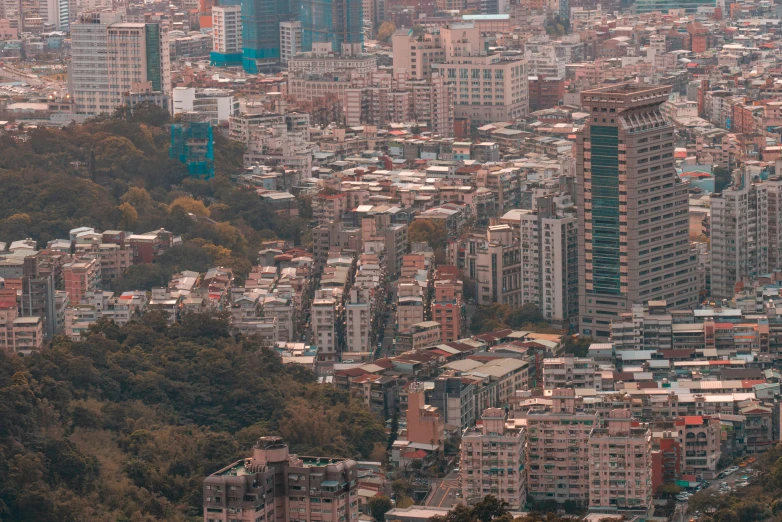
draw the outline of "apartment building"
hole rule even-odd
[[[39,316],[18,317],[18,308],[16,302],[0,302],[0,351],[8,353],[29,353],[35,350],[40,350],[43,346],[43,321]]]
[[[417,283],[408,285],[400,284],[397,302],[397,329],[399,333],[406,333],[412,331],[416,325],[424,322],[424,301]],[[437,330],[437,336],[439,341],[440,332],[439,323],[430,322],[438,326],[426,330]],[[406,295],[402,295],[402,292],[407,292],[406,287],[411,287],[411,291]]]
[[[174,245],[174,237],[172,233],[162,229],[140,234],[133,234],[127,237],[128,244],[133,253],[132,264],[141,264],[152,263],[170,248]]]
[[[282,65],[287,65],[290,59],[302,51],[302,25],[301,21],[286,21],[280,23],[280,61]]]
[[[699,480],[715,478],[717,473],[717,465],[721,456],[721,431],[719,416],[711,417],[700,415],[688,415],[675,420],[674,425],[676,433],[675,437],[681,448],[683,461],[681,468],[683,473],[695,475]]]
[[[593,513],[631,513],[647,516],[653,513],[652,460],[651,430],[644,427],[632,427],[631,413],[625,409],[611,411],[605,422],[606,427],[595,427],[589,435],[589,510]]]
[[[457,87],[454,108],[455,118],[470,118],[474,124],[481,125],[494,122],[511,120],[528,115],[529,109],[527,61],[522,59],[505,59],[499,54],[486,54],[483,45],[483,38],[478,27],[473,22],[468,23],[455,23],[440,29],[441,42],[444,53],[443,63],[430,64],[433,72],[449,81],[453,81]]]
[[[654,300],[667,300],[673,308],[689,308],[697,305],[700,289],[696,255],[689,243],[688,184],[679,181],[674,166],[674,127],[660,114],[660,105],[668,99],[671,87],[636,84],[622,84],[581,92],[582,104],[590,114],[576,144],[576,168],[579,179],[577,200],[579,231],[579,280],[583,286],[579,296],[580,332],[603,341],[609,337],[611,317],[631,310],[632,304]]]
[[[479,425],[463,433],[461,451],[461,485],[463,497],[468,504],[474,504],[490,494],[502,502],[507,502],[510,510],[521,510],[527,502],[526,479],[526,428],[507,418],[506,410],[499,408],[490,408],[483,411]]]
[[[107,64],[101,64],[108,75],[109,101],[112,110],[123,103],[124,94],[135,90],[133,86],[149,82],[152,90],[171,97],[171,77],[170,52],[167,28],[156,23],[115,23],[107,27]]]
[[[633,305],[631,313],[622,315],[611,322],[611,337],[616,351],[629,350],[664,350],[673,348],[673,320],[665,301],[649,301],[646,306],[638,304]]]
[[[241,5],[221,5],[212,7],[212,35],[213,47],[210,56],[210,61],[214,66],[237,65],[241,64],[242,52],[242,38]]]
[[[560,503],[570,500],[586,505],[589,499],[589,479],[590,461],[588,440],[593,429],[597,426],[598,418],[596,414],[583,412],[573,389],[555,389],[551,396],[552,406],[548,408],[537,408],[530,410],[526,417],[528,433],[528,485],[529,499],[533,501],[553,500]]]
[[[544,389],[549,390],[560,388],[586,388],[590,389],[601,390],[601,377],[597,370],[594,359],[586,357],[583,358],[579,357],[565,356],[567,357],[549,358],[543,359],[543,385]]]
[[[213,126],[227,123],[231,117],[239,113],[240,101],[233,96],[233,90],[212,88],[204,89],[197,89],[193,87],[175,87],[172,92],[172,105],[174,115],[190,113],[196,113],[201,116]]]
[[[489,305],[493,303],[509,304],[514,307],[521,306],[522,268],[520,244],[516,235],[511,227],[507,225],[495,225],[488,228],[485,242],[476,249],[474,253],[472,247],[467,255],[468,261],[474,267],[477,284],[478,305]]]
[[[314,344],[318,347],[318,359],[320,363],[333,363],[338,360],[336,330],[336,302],[334,298],[329,297],[327,298],[317,298],[312,301],[311,320]]]
[[[253,448],[252,456],[235,462],[205,478],[203,484],[203,496],[204,522],[253,522],[262,521],[295,522],[303,520],[322,522],[355,522],[358,518],[357,478],[357,463],[349,459],[299,456],[290,453],[288,447],[280,437],[261,437]]]
[[[723,190],[721,194],[713,194],[711,200],[711,294],[718,298],[729,298],[734,295],[736,283],[745,280],[751,281],[769,271],[769,228],[772,218],[769,213],[769,185],[774,185],[775,196],[782,182],[778,181],[753,183],[750,169],[744,169],[737,178],[732,187]],[[773,219],[777,219],[781,216],[777,215]]]
[[[536,304],[545,318],[550,322],[561,324],[567,324],[578,316],[578,232],[576,216],[566,215],[557,215],[551,196],[538,198],[537,211],[522,211],[520,216],[521,302]]]
[[[396,351],[399,353],[407,351],[419,351],[440,344],[442,340],[441,335],[440,324],[434,321],[422,321],[408,326],[404,331],[398,321],[398,327],[399,335],[397,339]]]
[[[470,382],[448,371],[434,379],[434,388],[427,390],[427,403],[437,408],[443,416],[446,429],[462,431],[474,425],[476,420],[475,401],[475,386]]]
[[[329,222],[334,222],[341,221],[343,213],[347,210],[347,195],[344,193],[328,194],[322,193],[317,196],[313,202],[313,217],[320,224],[325,224]]]
[[[422,445],[431,451],[443,447],[445,441],[444,430],[444,420],[437,408],[425,403],[425,388],[423,383],[411,383],[407,393],[408,404],[406,416],[407,442]]]
[[[94,291],[100,287],[102,279],[100,262],[96,259],[85,259],[68,263],[63,266],[63,278],[65,290],[68,296],[69,301],[73,303],[80,303],[88,291],[89,292]]]
[[[107,30],[110,25],[121,22],[123,17],[123,12],[106,11],[82,13],[71,27],[71,59],[68,69],[68,86],[74,100],[76,114],[85,117],[112,112],[116,105],[111,93],[109,79],[106,73],[108,58],[108,49]]]
[[[458,340],[461,336],[462,303],[461,301],[462,281],[458,280],[454,281],[450,279],[442,280],[435,280],[434,285],[435,296],[431,306],[433,321],[440,323],[441,337],[442,342],[452,342]]]
[[[373,352],[373,348],[370,344],[371,314],[370,290],[367,288],[359,288],[354,286],[350,291],[349,302],[345,305],[346,313],[346,347],[342,357],[365,358],[369,358]]]
[[[412,28],[397,30],[392,37],[393,63],[393,73],[396,78],[404,75],[413,80],[432,79],[432,64],[445,61],[445,52],[442,46],[439,34],[426,33],[423,35],[414,37]]]

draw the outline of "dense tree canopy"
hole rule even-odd
[[[11,241],[31,237],[42,247],[51,239],[67,237],[69,230],[84,225],[102,230],[119,229],[131,232],[145,232],[163,227],[188,240],[200,239],[202,247],[240,274],[247,272],[262,240],[277,237],[299,243],[305,240],[307,219],[277,215],[252,188],[233,184],[229,181],[242,167],[243,144],[226,139],[217,133],[215,137],[215,178],[208,181],[188,177],[185,166],[169,157],[170,136],[167,114],[151,107],[141,107],[132,112],[120,111],[113,117],[102,117],[60,130],[44,128],[10,133],[0,137],[0,241]]]
[[[361,405],[334,388],[317,385],[314,373],[296,366],[284,366],[277,355],[250,339],[230,337],[225,316],[190,315],[169,328],[161,315],[153,312],[121,328],[112,323],[99,323],[82,342],[57,338],[49,349],[25,358],[0,353],[0,519],[7,521],[53,520],[62,521],[151,520],[179,521],[200,519],[202,477],[246,454],[259,435],[282,434],[295,452],[367,458],[376,446],[385,447],[384,425]]]
[[[483,333],[505,328],[523,329],[539,331],[543,331],[550,328],[545,319],[536,305],[529,303],[516,308],[506,304],[495,303],[491,305],[478,307],[471,319],[470,329],[474,334]]]

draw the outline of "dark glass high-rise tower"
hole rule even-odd
[[[632,305],[664,300],[670,308],[690,308],[697,305],[700,291],[696,255],[689,243],[688,184],[679,180],[674,165],[674,128],[661,114],[660,105],[668,99],[671,87],[640,84],[624,84],[582,91],[582,105],[591,113],[577,143],[577,199],[579,230],[579,308],[581,333],[600,339],[608,339],[611,321],[623,313],[631,311]]]

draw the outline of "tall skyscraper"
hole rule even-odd
[[[363,49],[363,0],[302,0],[300,4],[300,19],[302,23],[302,50],[306,52],[313,50],[313,43],[331,43],[333,52],[343,52],[343,45],[348,45],[348,54],[356,54]]]
[[[680,181],[674,167],[674,129],[660,112],[660,105],[668,99],[670,87],[639,84],[621,84],[582,92],[582,105],[591,113],[577,141],[577,152],[579,247],[579,305],[581,333],[601,339],[609,338],[611,320],[622,313],[631,311],[633,304],[664,299],[671,308],[690,308],[697,304],[699,290],[696,255],[688,240],[688,184]]]
[[[211,10],[213,49],[210,56],[211,64],[216,66],[239,65],[242,61],[242,37],[241,6],[214,6]]]
[[[276,66],[280,56],[279,22],[291,19],[291,8],[289,0],[247,0],[242,3],[242,23],[243,67],[249,73],[257,73],[261,70]]]

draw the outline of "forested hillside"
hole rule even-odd
[[[237,340],[228,334],[228,321],[223,317],[191,315],[169,328],[161,315],[151,312],[138,321],[122,327],[107,323],[97,325],[85,340],[77,342],[58,337],[49,349],[25,358],[0,354],[0,521],[92,521],[201,520],[201,481],[205,475],[249,453],[252,443],[263,434],[282,434],[297,453],[361,457],[366,458],[385,450],[384,426],[361,405],[333,388],[316,384],[314,373],[296,366],[283,366],[278,356],[249,339]]]
[[[122,113],[61,129],[22,129],[0,137],[0,241],[10,241],[31,237],[42,247],[51,239],[67,238],[69,230],[82,226],[144,232],[162,227],[195,242],[209,264],[231,266],[240,277],[246,274],[262,240],[277,237],[298,243],[307,229],[305,219],[277,216],[253,190],[231,184],[230,177],[242,168],[243,146],[215,134],[216,177],[208,182],[188,177],[184,165],[168,157],[170,135],[168,114],[153,106],[137,110],[132,116]],[[135,268],[135,276],[144,282],[151,267]],[[180,263],[177,269],[197,269]],[[202,218],[195,221],[188,217],[188,212]]]

